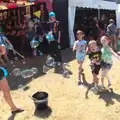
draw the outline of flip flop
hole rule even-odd
[[[20,108],[16,110],[11,112],[12,114],[16,114],[24,111],[24,109],[20,109]]]

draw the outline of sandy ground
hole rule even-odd
[[[86,87],[84,86],[78,86],[77,83],[77,64],[76,60],[74,60],[75,55],[71,54],[71,50],[67,50],[63,52],[63,59],[65,62],[68,61],[70,65],[69,69],[73,72],[73,76],[72,74],[69,79],[64,78],[61,74],[54,73],[54,71],[50,71],[48,74],[44,75],[39,75],[34,78],[30,80],[17,77],[11,75],[8,79],[10,85],[11,91],[12,96],[16,104],[18,104],[24,108],[26,110],[22,113],[20,113],[12,116],[10,112],[9,106],[6,104],[2,96],[2,93],[0,93],[0,120],[120,120],[120,80],[119,82],[120,76],[120,61],[114,59],[114,63],[115,63],[112,70],[110,74],[112,78],[112,85],[114,92],[114,93],[109,92],[101,94],[102,95],[96,95],[92,92],[89,92],[89,99],[85,99]],[[37,91],[45,91],[49,93],[49,107],[47,110],[41,111],[36,111],[35,108],[34,103],[30,96]],[[38,57],[33,59],[28,59],[26,65],[22,65],[23,69],[25,66],[27,69],[27,64],[31,64],[31,66],[37,65],[36,66],[40,69],[42,69],[41,65],[39,66],[40,62],[42,64],[41,60],[42,58],[45,62],[45,58]],[[85,76],[87,82],[90,83],[92,82],[92,78],[89,66],[89,63],[87,57],[86,60],[84,64]],[[24,91],[22,90],[18,90],[17,87],[21,84],[23,84],[28,87],[28,89]],[[16,65],[17,67],[23,64],[17,61]],[[12,70],[13,68],[9,69]]]

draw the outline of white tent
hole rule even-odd
[[[90,8],[99,9],[113,10],[117,10],[117,4],[114,2],[105,1],[101,0],[69,0],[68,11],[68,17],[69,31],[69,39],[70,47],[72,47],[74,43],[75,39],[74,33],[73,31],[74,27],[74,23],[75,17],[76,7]],[[120,17],[118,17],[119,19],[120,21]],[[118,16],[118,11],[117,14]],[[120,15],[120,12],[119,13]]]

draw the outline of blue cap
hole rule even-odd
[[[52,17],[56,17],[55,13],[54,12],[50,12],[49,14],[49,18]]]

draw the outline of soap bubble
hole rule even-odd
[[[37,48],[39,45],[40,44],[39,41],[38,41],[34,39],[30,42],[31,49],[32,48]]]
[[[12,72],[14,76],[19,76],[21,74],[21,70],[19,68],[15,68]]]
[[[67,70],[63,72],[63,77],[68,78],[69,78],[69,72]]]
[[[44,65],[43,68],[43,73],[48,73],[48,72],[50,69],[48,66]]]
[[[21,76],[24,78],[29,78],[33,76],[34,75],[32,70],[28,69],[26,70],[25,70],[21,72]]]
[[[51,56],[48,56],[47,58],[46,65],[50,67],[52,67],[55,63],[54,57],[53,59]]]
[[[50,41],[54,41],[55,40],[53,35],[52,32],[50,32],[46,35],[46,39],[50,42]]]
[[[7,49],[12,50],[13,50],[13,45],[9,44],[11,45],[7,45]]]
[[[36,74],[38,71],[38,69],[34,67],[31,69],[33,72],[33,74]]]
[[[18,59],[18,57],[16,57],[13,59],[17,61]]]
[[[16,88],[19,90],[23,90],[24,88],[24,86],[22,85],[20,85]]]
[[[42,42],[43,42],[43,37],[41,36],[39,36],[39,41]]]
[[[13,64],[14,63],[12,59],[10,62],[10,64]]]
[[[62,46],[58,45],[58,49],[61,49],[61,47]]]
[[[26,64],[26,62],[24,61],[21,63]]]
[[[39,52],[39,55],[42,56],[44,54],[41,52]]]

